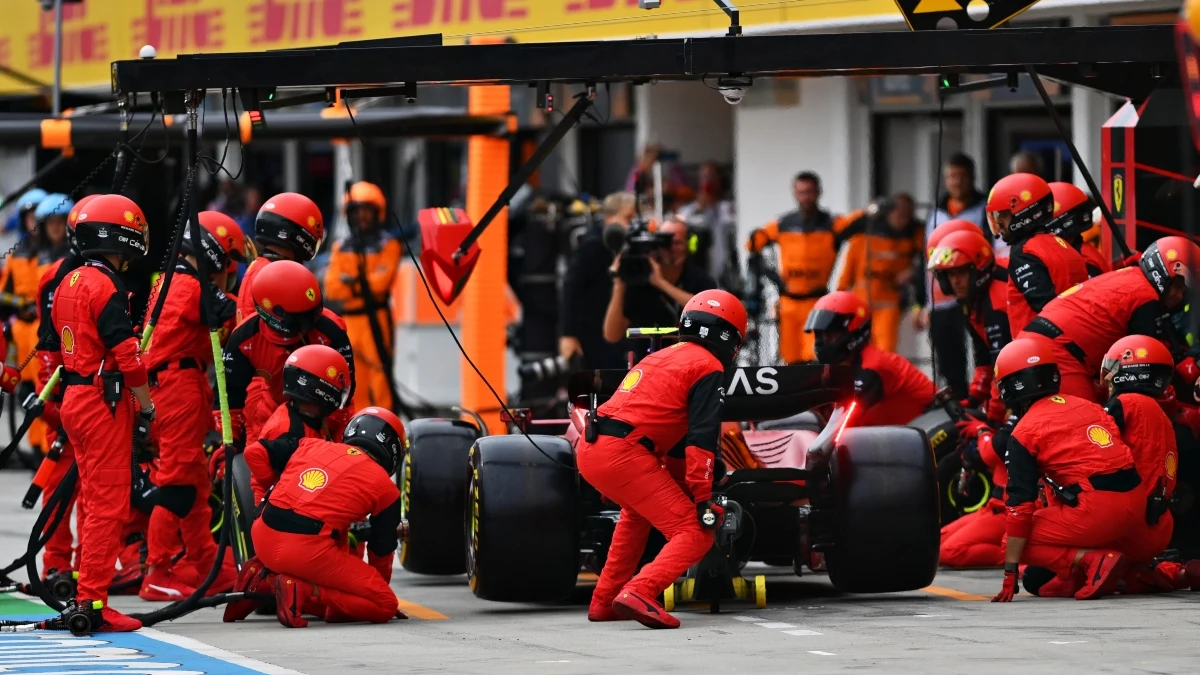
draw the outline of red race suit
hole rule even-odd
[[[1158,401],[1144,394],[1136,393],[1121,393],[1107,402],[1105,408],[1120,428],[1122,437],[1132,450],[1135,465],[1142,480],[1139,488],[1146,517],[1139,519],[1137,528],[1113,547],[1128,556],[1130,564],[1148,563],[1163,552],[1169,544],[1174,530],[1174,521],[1171,512],[1165,509],[1155,517],[1150,516],[1149,501],[1157,493],[1163,500],[1169,500],[1174,493],[1178,466],[1178,452],[1174,427]]]
[[[211,306],[222,324],[235,316],[236,308],[233,301],[211,284],[202,284],[196,269],[185,261],[179,261],[159,319],[145,354],[150,386],[157,413],[152,432],[160,456],[151,480],[159,487],[159,500],[151,515],[148,532],[148,567],[170,566],[177,531],[182,535],[187,560],[196,570],[211,570],[217,549],[211,534],[211,511],[208,502],[211,485],[203,443],[206,434],[213,426],[207,409],[214,397],[207,374],[213,358],[208,322],[202,302],[202,293],[207,289]],[[161,290],[161,284],[151,292],[149,304],[154,307]]]
[[[290,401],[279,406],[263,426],[257,440],[247,445],[243,454],[251,475],[251,484],[255,505],[259,504],[279,479],[290,458],[288,450],[291,446],[280,444],[262,443],[282,438],[296,439],[307,438],[330,441],[341,436],[341,431],[337,430],[336,436],[330,430],[328,421],[323,425],[298,412]]]
[[[1084,241],[1079,247],[1078,250],[1084,261],[1089,274],[1089,278],[1093,278],[1107,272],[1112,271],[1112,266],[1111,261],[1105,258],[1095,246]]]
[[[1007,305],[1008,284],[1007,259],[998,259],[994,266],[991,280],[985,291],[974,305],[967,312],[976,363],[976,371],[971,384],[969,398],[973,404],[982,405],[988,419],[993,422],[1003,421],[1005,409],[994,381],[994,360],[999,351],[1012,340]]]
[[[612,398],[599,407],[595,426],[599,435],[593,443],[581,438],[576,454],[580,475],[605,496],[622,507],[604,568],[592,597],[592,606],[607,610],[623,587],[649,598],[656,597],[710,550],[714,535],[700,526],[696,505],[711,498],[714,462],[719,452],[719,438],[724,391],[724,367],[707,348],[692,342],[681,342],[646,356],[624,379]],[[657,557],[634,576],[652,527],[660,531],[668,541]],[[690,496],[665,466],[669,456],[686,461],[686,483]]]
[[[1004,564],[1004,539],[1007,517],[1007,510],[1003,501],[1003,492],[1009,478],[1003,460],[995,451],[992,443],[994,435],[989,432],[981,435],[977,442],[980,457],[991,475],[993,490],[992,496],[983,507],[952,522],[942,528],[939,560],[941,565],[949,567],[998,567]]]
[[[1007,537],[1027,538],[1021,563],[1047,568],[1060,577],[1069,577],[1078,549],[1114,548],[1115,543],[1142,528],[1146,502],[1130,448],[1122,441],[1115,421],[1096,402],[1070,395],[1054,395],[1035,401],[1017,423],[1007,445]],[[1043,475],[1078,502],[1073,507],[1057,496],[1046,506],[1036,510],[1039,480]]]
[[[251,531],[257,557],[274,573],[294,577],[315,586],[313,593],[295,613],[322,608],[325,621],[355,621],[386,622],[396,615],[399,602],[389,586],[400,518],[400,494],[394,482],[377,462],[356,447],[315,439],[283,438],[265,444],[285,446],[278,451],[292,456]],[[346,539],[349,525],[370,518],[371,534],[367,543],[368,563],[346,551]]]
[[[1115,341],[1128,335],[1140,334],[1161,338],[1169,313],[1159,300],[1157,291],[1144,276],[1140,268],[1136,266],[1111,272],[1069,289],[1047,304],[1019,337],[1040,337],[1051,341],[1061,375],[1060,393],[1098,400],[1095,382],[1104,354]]]
[[[861,409],[849,423],[854,426],[905,425],[926,411],[934,400],[934,386],[931,380],[905,358],[895,353],[884,351],[868,343],[861,351],[859,366],[855,381],[856,399]]]
[[[252,442],[258,438],[262,426],[274,411],[284,402],[283,389],[283,367],[288,356],[296,349],[306,344],[323,344],[336,350],[347,360],[353,398],[354,362],[350,343],[342,319],[326,308],[313,328],[300,338],[285,339],[263,324],[256,314],[242,321],[231,334],[224,347],[224,357],[230,414],[235,420],[244,419],[246,427],[246,443]],[[264,382],[266,399],[262,404],[270,407],[260,421],[251,418],[246,406],[252,404],[250,386],[252,381],[261,378]],[[219,402],[213,402],[214,419],[219,418]]]
[[[62,425],[74,444],[79,473],[80,497],[86,517],[80,527],[80,548],[77,599],[106,602],[121,542],[121,533],[129,515],[131,488],[132,438],[135,410],[128,388],[147,384],[147,376],[130,316],[128,294],[121,279],[103,261],[91,260],[71,273],[54,293],[51,319],[60,339],[65,388],[61,409]],[[113,393],[106,402],[105,389]],[[101,364],[107,366],[102,377]]]
[[[1088,279],[1088,272],[1083,257],[1062,238],[1046,233],[1039,233],[1014,245],[1010,249],[1009,265],[1008,308],[1010,327],[1013,334],[1019,333],[1054,298],[1071,287]]]

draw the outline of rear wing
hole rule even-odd
[[[737,368],[727,373],[722,421],[762,421],[783,418],[823,405],[846,400],[852,397],[854,389],[854,368],[850,366],[794,365],[790,366],[758,366]],[[573,373],[568,380],[568,397],[576,406],[588,407],[591,394],[595,393],[601,404],[614,394],[629,371],[623,370],[597,370]]]

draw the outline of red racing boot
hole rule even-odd
[[[312,594],[313,588],[311,584],[286,575],[278,575],[274,582],[276,605],[276,615],[281,625],[291,628],[302,628],[308,626],[308,622],[302,615],[306,601]]]
[[[1070,575],[1066,577],[1055,577],[1038,588],[1036,595],[1039,597],[1055,597],[1060,598],[1075,597],[1076,593],[1084,586],[1083,571],[1073,568]]]
[[[635,591],[623,589],[613,603],[612,608],[619,618],[635,620],[646,627],[660,629],[671,629],[680,627],[680,621],[667,612],[655,601]]]
[[[156,567],[143,580],[138,596],[144,600],[154,602],[172,602],[186,599],[195,593],[196,588],[186,583],[170,567]]]
[[[274,575],[270,573],[257,557],[252,557],[245,564],[233,588],[233,592],[260,593],[274,592]],[[233,622],[244,619],[259,606],[259,601],[251,599],[232,601],[226,605],[223,617],[223,622]]]
[[[98,612],[99,625],[93,624],[91,633],[110,632],[131,632],[142,628],[142,621],[124,614],[108,606],[102,606]],[[78,605],[88,605],[99,604],[89,600],[79,600]],[[96,622],[96,614],[93,614],[93,621]]]
[[[604,603],[593,601],[589,607],[587,618],[592,622],[601,622],[625,620],[625,617],[620,616],[614,609],[612,604],[605,605]]]
[[[1122,577],[1126,563],[1124,555],[1118,552],[1109,550],[1095,550],[1085,554],[1078,564],[1084,571],[1084,586],[1073,596],[1078,600],[1085,600],[1098,598],[1113,593]]]

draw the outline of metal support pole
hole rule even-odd
[[[1075,164],[1081,173],[1091,193],[1093,199],[1100,209],[1109,227],[1114,239],[1122,251],[1123,258],[1133,255],[1123,236],[1117,231],[1113,216],[1090,172],[1083,162],[1068,130],[1065,124],[1045,89],[1043,82],[1033,66],[1026,66],[1026,71],[1029,75],[1047,111],[1058,130],[1063,141],[1067,144]]]
[[[63,4],[62,0],[55,0],[55,23],[54,56],[53,62],[54,76],[52,92],[52,115],[58,116],[61,112],[62,64],[62,50]]]

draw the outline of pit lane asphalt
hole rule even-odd
[[[284,629],[271,617],[254,617],[237,624],[222,624],[219,610],[209,608],[156,628],[261,661],[311,675],[363,672],[567,675],[601,673],[826,673],[877,672],[946,674],[974,673],[1195,673],[1200,659],[1200,593],[1182,592],[1159,596],[1112,598],[1089,602],[1036,598],[1023,594],[1006,606],[986,602],[1001,584],[999,571],[941,571],[930,589],[900,594],[863,596],[838,594],[822,574],[796,579],[788,569],[753,566],[745,572],[769,574],[767,609],[755,609],[752,603],[728,603],[721,614],[709,614],[706,608],[685,606],[676,612],[684,627],[671,631],[653,631],[629,622],[590,624],[585,617],[592,581],[583,578],[572,601],[547,606],[491,603],[474,599],[463,577],[441,578],[414,576],[397,568],[391,585],[415,618],[383,625],[326,625],[314,620],[307,629]],[[30,479],[25,470],[0,470],[0,563],[19,555],[36,515],[18,507]],[[113,598],[113,605],[126,612],[145,611],[156,606],[128,596]]]

